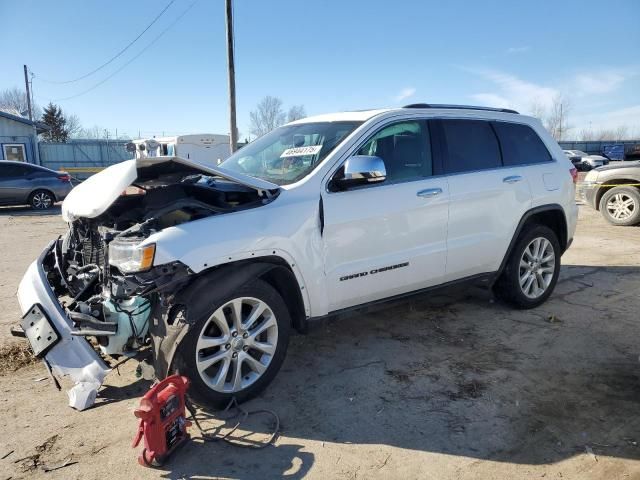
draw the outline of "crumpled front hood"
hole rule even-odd
[[[74,188],[65,199],[62,206],[62,217],[67,223],[79,218],[94,218],[106,211],[128,186],[135,183],[141,184],[159,174],[173,163],[191,170],[194,174],[201,173],[206,175],[217,176],[260,191],[274,191],[280,189],[278,185],[256,178],[234,172],[218,167],[212,167],[178,157],[149,157],[151,158],[132,159],[111,166],[92,176]]]

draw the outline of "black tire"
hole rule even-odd
[[[520,309],[527,309],[534,308],[545,302],[554,290],[559,275],[561,250],[557,236],[553,230],[543,225],[532,224],[522,231],[512,250],[502,273],[494,285],[493,290],[497,297],[514,307]],[[520,284],[520,274],[521,270],[520,261],[523,257],[525,249],[530,245],[532,241],[539,238],[544,238],[549,242],[554,254],[553,264],[554,268],[549,284],[541,295],[535,298],[531,298],[525,294]]]
[[[254,397],[267,387],[277,374],[285,358],[288,345],[291,327],[291,318],[285,302],[276,290],[270,284],[258,279],[244,285],[231,294],[219,299],[204,298],[200,301],[211,303],[208,307],[203,309],[206,313],[196,320],[190,329],[178,348],[171,370],[187,376],[191,381],[189,392],[190,397],[198,404],[219,408],[226,407],[234,396],[239,403]],[[208,326],[209,320],[218,309],[225,306],[229,301],[244,297],[251,297],[266,303],[274,316],[277,326],[277,337],[276,348],[266,369],[254,382],[243,389],[232,393],[227,393],[214,390],[203,379],[197,367],[196,356],[200,354],[197,348],[198,340],[204,328]],[[236,363],[232,359],[228,372],[233,376]],[[225,346],[220,346],[214,354],[221,353]],[[257,351],[248,350],[246,355],[255,355]],[[264,317],[258,317],[258,325],[264,321]],[[235,347],[226,350],[233,353]],[[244,353],[239,351],[240,356]]]
[[[611,224],[619,226],[631,226],[640,223],[640,191],[633,187],[614,187],[605,192],[600,201],[599,209],[604,218]],[[617,218],[614,216],[615,210],[611,212],[608,206],[609,202],[611,201],[615,202],[617,194],[622,199],[627,199],[633,202],[631,206],[632,212],[627,218]]]
[[[35,190],[29,197],[29,203],[32,209],[39,210],[45,210],[50,208],[54,206],[55,201],[55,197],[50,191],[44,190]]]

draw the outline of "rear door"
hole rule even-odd
[[[447,181],[445,177],[435,175],[428,123],[421,120],[404,120],[385,125],[358,147],[356,154],[379,156],[385,163],[387,177],[384,182],[362,186],[343,191],[322,191],[324,226],[323,235],[326,279],[330,311],[361,304],[441,283],[445,272],[446,250],[446,238],[449,196]]]
[[[492,124],[501,144],[504,166],[512,169],[526,168],[528,182],[530,187],[532,199],[532,207],[547,203],[557,195],[558,203],[563,203],[560,199],[564,198],[562,193],[563,181],[567,180],[566,169],[559,174],[556,163],[553,159],[548,149],[538,135],[529,125],[507,122],[493,122]]]
[[[450,192],[449,221],[447,240],[446,280],[450,281],[478,274],[497,271],[521,217],[531,207],[531,194],[524,166],[505,164],[496,132],[490,120],[444,119],[434,122],[443,144],[443,155],[444,171],[447,176]]]
[[[0,161],[0,203],[5,204],[17,204],[26,203],[28,195],[30,191],[30,183],[26,176],[28,172],[28,166],[14,163],[7,163]]]

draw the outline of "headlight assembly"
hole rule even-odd
[[[117,268],[123,273],[133,273],[145,271],[152,267],[155,253],[155,244],[140,246],[140,238],[126,238],[116,239],[109,243],[108,254],[109,264]]]

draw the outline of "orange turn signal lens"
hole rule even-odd
[[[142,248],[142,253],[140,263],[140,270],[147,270],[152,267],[154,259],[155,253],[155,244],[151,244]]]

